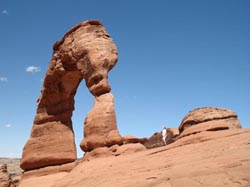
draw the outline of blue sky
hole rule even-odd
[[[250,128],[250,18],[250,0],[176,0],[136,1],[132,0],[122,1],[110,0],[106,1],[98,0],[89,1],[79,0],[66,1],[62,0],[45,0],[41,1],[25,0],[0,0],[0,49],[1,53],[0,72],[0,157],[20,157],[23,147],[29,136],[36,110],[36,102],[39,96],[43,79],[51,57],[53,43],[62,37],[66,31],[80,22],[90,19],[100,19],[111,36],[119,49],[119,58],[118,63],[109,75],[109,79],[115,99],[115,106],[119,130],[122,135],[133,135],[139,137],[150,137],[154,132],[160,131],[163,123],[170,127],[178,127],[183,117],[192,109],[208,106],[227,108],[237,112],[240,121],[244,128]],[[83,80],[75,97],[75,110],[72,119],[78,147],[82,138],[84,119],[93,104],[93,98],[88,91]],[[78,149],[78,157],[83,153]]]

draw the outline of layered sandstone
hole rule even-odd
[[[99,147],[109,147],[116,144],[119,145],[123,144],[123,139],[121,135],[119,133],[117,129],[117,125],[116,116],[114,108],[114,98],[112,94],[111,93],[107,93],[99,96],[95,98],[93,107],[86,117],[84,124],[84,138],[81,143],[81,147],[83,151],[87,152]]]
[[[147,140],[148,142],[148,138],[140,138],[130,135],[125,136],[123,138],[123,142],[124,144],[135,143],[139,143],[144,144]]]
[[[226,124],[230,129],[239,128],[241,128],[241,125],[238,119],[237,118],[237,114],[234,112],[228,109],[211,107],[203,107],[205,108],[200,108],[190,111],[183,119],[180,125],[179,126],[179,130],[181,134],[186,129],[192,126],[202,123],[210,121],[217,122],[220,124],[224,124],[222,126],[223,129]]]
[[[163,146],[164,146],[164,143],[162,139],[162,134],[161,132],[157,132],[155,133],[149,138],[145,141],[143,143],[144,146],[149,149],[152,148]],[[174,142],[178,138],[179,134],[179,132],[178,128],[167,128],[167,134],[166,143],[167,145]]]
[[[183,186],[188,187],[208,187],[212,186],[221,187],[225,186],[236,187],[245,187],[250,186],[250,177],[249,173],[250,169],[250,129],[230,129],[232,130],[208,131],[203,132],[184,137],[169,145],[116,157],[109,156],[83,161],[68,174],[62,173],[31,178],[22,181],[20,187],[69,187],[76,187],[80,186],[85,187],[89,187],[94,186],[98,187],[109,186],[135,186],[146,187],[150,186],[159,187],[166,187],[170,186],[177,187]],[[202,135],[203,139],[199,139]],[[192,139],[197,141],[190,141]]]
[[[74,140],[74,135],[72,129],[72,125],[59,122],[48,122],[40,125],[34,125],[32,129],[30,139],[26,144],[23,150],[23,154],[20,166],[22,169],[27,170],[39,168],[46,166],[49,166],[62,164],[76,161],[76,150]]]
[[[92,94],[96,97],[106,93],[110,92],[111,88],[108,82],[108,73],[115,65],[117,61],[117,49],[111,38],[103,26],[99,21],[93,20],[83,22],[77,25],[68,31],[63,38],[55,43],[53,47],[53,54],[45,77],[41,94],[37,102],[37,112],[34,121],[30,137],[24,147],[21,163],[21,168],[26,171],[40,168],[48,166],[65,164],[76,161],[76,148],[74,140],[74,135],[71,118],[74,107],[74,98],[79,84],[84,78],[87,87]],[[116,135],[118,140],[120,138],[115,124],[109,123],[112,126],[110,134],[107,130],[102,134]],[[118,142],[112,137],[105,137],[107,145]],[[97,145],[91,145],[91,149]]]
[[[85,161],[89,161],[96,158],[112,157],[116,156],[115,157],[122,155],[127,155],[142,151],[146,149],[142,144],[138,143],[127,143],[129,144],[120,145],[122,146],[117,145],[117,144],[110,147],[100,147],[93,150],[89,152],[86,152],[82,160]]]

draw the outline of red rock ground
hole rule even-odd
[[[241,186],[250,187],[250,129],[235,129],[233,130],[207,131],[195,134],[182,138],[176,142],[167,146],[146,150],[140,152],[114,157],[115,156],[100,158],[96,158],[89,161],[83,161],[69,173],[63,172],[44,176],[25,178],[21,181],[20,187],[94,187],[107,187],[111,186],[122,187],[129,187],[133,186],[140,187],[179,187],[183,186],[188,187],[205,186],[210,187],[221,187],[225,186],[236,187]]]

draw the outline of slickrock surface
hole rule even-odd
[[[113,156],[127,155],[133,153],[141,151],[147,149],[142,144],[138,143],[129,143],[131,144],[126,144],[121,146],[117,145],[113,145],[112,147],[101,147],[97,148],[90,152],[88,152],[84,155],[83,159],[85,162],[85,160],[89,161],[89,160],[102,157]]]
[[[69,173],[62,172],[57,174],[31,178],[22,181],[20,187],[26,187],[30,186],[37,187],[43,186],[52,187],[94,187],[92,186],[100,187],[111,186],[128,187],[132,186],[147,187],[166,187],[170,186],[177,187],[181,186],[190,187],[230,187],[238,187],[242,186],[246,187],[250,186],[250,129],[230,129],[232,130],[206,131],[188,136],[184,137],[170,145],[121,156],[116,157],[110,156],[98,158],[88,161],[84,161],[81,163]]]

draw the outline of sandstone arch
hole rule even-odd
[[[69,163],[76,160],[76,148],[74,140],[74,135],[71,118],[74,107],[74,98],[79,84],[84,79],[89,90],[97,99],[102,96],[110,92],[110,86],[108,82],[108,72],[114,67],[117,62],[118,54],[116,46],[102,24],[96,20],[82,22],[68,31],[63,38],[55,43],[53,47],[53,54],[45,78],[41,94],[37,102],[37,111],[29,140],[27,142],[24,147],[21,163],[21,168],[25,170],[29,170],[48,166]],[[109,126],[105,126],[106,129],[104,133],[111,131],[115,131],[117,138],[109,142],[121,144],[122,138],[117,130],[116,120],[113,120],[113,124]],[[90,150],[96,147],[89,142],[85,141],[85,150]],[[101,128],[97,129],[95,133],[104,135]],[[91,137],[91,133],[84,133],[85,138]],[[105,146],[105,144],[97,142],[97,146]],[[115,114],[112,114],[112,118],[115,119]],[[113,95],[108,94],[109,99]],[[103,141],[103,138],[98,141]]]

